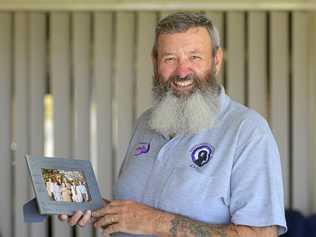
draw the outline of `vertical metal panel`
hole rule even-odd
[[[308,32],[310,32],[309,42],[308,43],[309,53],[308,57],[309,59],[308,63],[309,67],[309,83],[308,85],[309,89],[308,93],[309,97],[308,106],[309,104],[309,137],[308,135],[309,141],[309,165],[308,169],[309,173],[309,187],[311,198],[310,197],[311,205],[311,210],[314,214],[316,211],[316,186],[314,181],[316,178],[315,172],[316,168],[316,122],[315,124],[316,118],[316,76],[315,78],[316,72],[316,67],[313,65],[316,65],[316,12],[311,12],[313,13],[309,13],[308,20],[309,21],[308,28]]]
[[[246,94],[245,69],[245,16],[243,12],[229,12],[227,22],[227,54],[228,58],[227,65],[227,91],[230,96],[235,100],[243,104],[246,102],[245,97]]]
[[[30,85],[29,104],[30,118],[29,122],[30,134],[30,154],[36,156],[44,156],[44,99],[46,83],[47,63],[47,50],[46,27],[46,18],[44,13],[31,13],[29,17],[29,56],[30,54],[29,63],[29,79]],[[31,225],[30,236],[35,237],[42,237],[46,236],[47,230],[47,221],[43,223],[35,223]]]
[[[224,14],[221,12],[207,12],[206,15],[212,22],[218,31],[220,36],[221,44],[222,48],[224,47],[223,42],[224,44]],[[223,62],[221,70],[217,76],[218,81],[222,84],[224,84],[224,70],[223,65],[224,67],[224,62]]]
[[[54,133],[54,155],[58,157],[63,157],[70,158],[72,154],[71,143],[72,145],[72,118],[71,95],[71,79],[70,58],[71,60],[70,51],[70,15],[66,13],[55,12],[50,14],[50,71],[51,85],[54,104],[53,103]],[[68,224],[59,222],[54,216],[53,221],[53,226],[52,228],[54,237],[61,236],[70,237],[71,230]]]
[[[292,49],[293,53],[292,62],[293,75],[292,82],[292,118],[293,116],[292,129],[293,169],[293,207],[302,211],[308,215],[310,211],[309,206],[308,171],[308,125],[308,82],[307,73],[308,69],[307,64],[307,52],[308,48],[307,46],[308,40],[307,31],[307,17],[306,13],[300,12],[294,12],[292,15],[293,28],[292,33]]]
[[[96,170],[99,187],[103,197],[110,200],[112,196],[112,184],[114,172],[113,170],[112,147],[113,143],[112,138],[112,80],[112,54],[113,36],[112,32],[113,28],[113,14],[109,13],[94,13],[94,66],[93,64],[95,81],[96,118],[97,148],[97,161]],[[103,236],[99,233],[98,233],[100,237]]]
[[[135,79],[134,64],[135,60],[134,57],[135,41],[134,43],[135,35],[135,17],[133,13],[128,13],[118,12],[116,15],[116,34],[115,57],[115,112],[116,120],[115,118],[116,126],[116,161],[115,165],[116,169],[116,174],[118,174],[119,168],[125,155],[129,140],[132,134],[134,111],[134,84]]]
[[[268,118],[268,105],[267,100],[268,96],[267,73],[267,44],[266,40],[267,38],[266,13],[262,12],[249,12],[248,24],[249,28],[248,35],[248,41],[249,43],[248,52],[248,105],[253,108],[262,115],[266,118]]]
[[[20,237],[29,236],[29,228],[23,221],[22,205],[29,199],[30,189],[31,186],[29,182],[27,168],[24,156],[25,154],[29,153],[29,125],[28,121],[29,117],[29,106],[28,102],[29,94],[28,71],[28,14],[20,12],[22,13],[14,13],[14,69],[15,91],[14,120],[14,126],[15,128],[14,133],[16,144],[15,158],[14,189],[14,206],[15,210],[14,215],[14,225],[15,235]]]
[[[91,15],[88,13],[73,13],[73,38],[73,64],[74,86],[74,113],[75,117],[74,142],[74,157],[77,159],[86,160],[90,160],[90,110],[91,88],[91,55],[91,47],[90,49],[91,41]],[[91,237],[93,233],[92,227],[87,227],[83,228],[77,227],[77,237],[82,236]]]
[[[12,15],[9,13],[1,13],[0,17],[0,90],[0,159],[1,163],[0,168],[0,188],[1,192],[0,201],[0,228],[2,236],[13,236],[11,219],[12,215],[12,211],[11,207],[12,203],[12,189],[13,185],[11,177],[11,153],[10,149],[12,121],[11,111],[12,107],[11,93],[12,85]]]
[[[143,12],[138,12],[137,33],[137,48],[136,87],[136,113],[138,117],[145,109],[149,108],[152,104],[152,97],[153,73],[153,69],[151,57],[151,52],[154,41],[154,30],[156,23],[157,17],[155,13]]]
[[[98,145],[97,152],[98,156],[97,165],[97,174],[100,190],[105,198],[111,198],[112,194],[112,149],[112,84],[111,80],[112,74],[112,17],[112,13],[94,13],[94,69],[96,92],[97,120],[97,139]]]
[[[270,85],[271,126],[279,146],[279,149],[283,166],[283,171],[285,191],[285,203],[287,207],[290,205],[290,187],[289,181],[290,171],[289,134],[289,123],[290,119],[289,108],[289,47],[288,16],[288,12],[271,12],[270,27],[270,68],[271,72],[270,79],[271,80]]]

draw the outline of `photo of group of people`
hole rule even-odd
[[[54,201],[71,202],[78,202],[78,203],[90,201],[90,197],[87,186],[86,181],[82,172],[78,171],[68,171],[56,169],[42,169],[42,174],[48,194],[49,198]]]

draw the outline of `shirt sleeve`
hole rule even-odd
[[[284,203],[282,175],[280,157],[276,143],[271,132],[265,133],[255,133],[243,144],[238,147],[234,159],[231,180],[231,200],[230,204],[231,222],[235,224],[262,227],[275,225],[278,226],[278,233],[281,234],[285,233],[287,229],[286,224],[284,210]]]

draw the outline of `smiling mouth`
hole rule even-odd
[[[175,81],[173,82],[174,86],[175,86],[179,88],[183,88],[190,87],[192,86],[194,81],[192,80],[194,79],[191,79],[187,80]]]

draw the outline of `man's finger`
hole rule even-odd
[[[107,227],[107,226],[112,224],[120,222],[119,221],[119,215],[107,215],[95,222],[95,225],[94,223],[95,228],[102,228]]]
[[[64,221],[63,222],[68,220],[68,216],[64,214],[60,214],[59,216],[58,214],[58,218],[60,221]]]
[[[102,208],[92,212],[92,217],[97,218],[101,217],[108,214],[120,214],[120,212],[121,208],[118,206],[113,206],[109,205],[105,208]]]
[[[68,219],[68,223],[71,225],[76,225],[81,217],[82,217],[83,214],[82,211],[78,210],[72,217]]]
[[[91,218],[91,210],[87,210],[79,222],[79,226],[83,227],[84,226],[90,222]]]
[[[121,227],[119,223],[115,223],[117,224],[112,224],[106,227],[103,231],[103,235],[107,235],[106,234],[108,235],[119,232],[122,232]]]
[[[106,208],[103,208],[99,209],[95,211],[92,212],[92,216],[95,218],[97,218],[105,215],[106,211]]]

